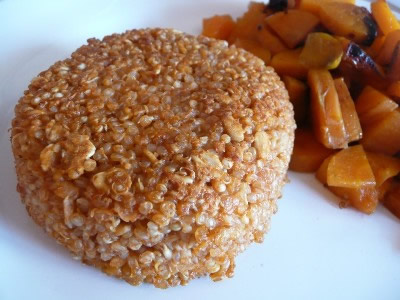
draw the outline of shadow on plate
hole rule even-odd
[[[339,209],[338,202],[338,198],[317,181],[313,174],[309,174],[293,172],[290,172],[289,175],[290,179],[294,174],[296,176],[296,180],[301,182],[304,186],[310,189],[316,190],[321,196],[320,198],[328,204],[333,208]]]
[[[291,172],[291,174],[298,174],[296,179],[304,184],[317,191],[321,195],[321,199],[328,203],[332,206],[340,210],[342,209],[339,206],[340,198],[335,195],[315,178],[313,176],[308,176],[305,174],[300,174],[295,172]],[[380,204],[375,214],[382,214],[386,217],[397,223],[400,223],[400,220],[384,207]],[[366,215],[351,207],[343,208],[344,209],[349,209],[360,215],[366,216]],[[373,217],[374,213],[370,216]]]

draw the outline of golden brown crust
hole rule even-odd
[[[58,62],[35,78],[15,108],[15,118],[12,123],[12,144],[18,178],[18,189],[29,213],[38,224],[85,263],[96,266],[108,274],[119,277],[134,285],[149,282],[161,288],[187,283],[192,278],[207,274],[214,280],[233,276],[234,257],[252,242],[261,242],[269,226],[270,217],[276,210],[276,200],[281,193],[293,144],[294,121],[292,108],[282,82],[272,68],[266,67],[261,60],[242,50],[206,37],[195,37],[172,30],[160,29],[145,29],[107,36],[103,40],[91,39],[68,59]]]

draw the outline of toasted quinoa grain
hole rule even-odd
[[[261,242],[269,227],[271,217],[277,210],[276,199],[280,197],[293,144],[294,121],[292,108],[283,84],[273,70],[259,59],[243,50],[228,46],[226,42],[203,37],[195,37],[169,29],[145,29],[107,36],[103,40],[91,39],[68,59],[58,62],[34,78],[15,108],[15,118],[12,123],[12,145],[18,179],[17,189],[31,216],[46,232],[71,251],[75,258],[135,285],[147,282],[161,288],[187,284],[190,279],[207,274],[215,281],[234,275],[234,257],[252,242]]]

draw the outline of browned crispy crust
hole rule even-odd
[[[272,68],[265,66],[261,60],[243,50],[228,46],[226,42],[202,37],[195,37],[169,29],[145,29],[107,36],[103,40],[91,39],[68,59],[58,62],[34,78],[15,108],[15,118],[12,123],[12,145],[18,178],[18,189],[30,215],[50,235],[70,250],[75,258],[135,285],[146,281],[162,288],[187,283],[191,278],[208,274],[214,281],[233,276],[235,256],[253,242],[261,242],[269,227],[271,215],[276,211],[276,200],[281,194],[293,145],[294,128],[293,111],[283,84]]]

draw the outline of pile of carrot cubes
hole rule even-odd
[[[291,170],[301,172],[315,172],[317,179],[340,198],[340,207],[351,206],[367,214],[373,213],[380,202],[400,219],[400,110],[399,106],[400,100],[400,23],[386,1],[379,0],[371,3],[370,10],[356,5],[353,0],[271,0],[268,4],[251,2],[246,13],[235,21],[228,15],[219,15],[203,20],[203,35],[228,41],[232,45],[245,49],[262,59],[266,64],[273,67],[283,80],[294,108],[297,126],[294,150],[290,166]]]

